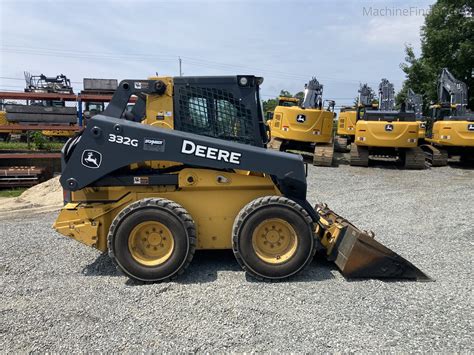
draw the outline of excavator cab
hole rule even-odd
[[[412,264],[376,241],[371,233],[364,232],[322,204],[312,207],[306,198],[307,188],[305,167],[301,156],[265,149],[267,134],[259,99],[260,78],[252,76],[227,76],[223,77],[154,77],[147,80],[125,80],[120,83],[109,105],[103,113],[93,116],[83,131],[67,142],[62,151],[63,170],[60,181],[65,191],[66,203],[54,224],[55,230],[67,237],[107,253],[119,269],[132,278],[149,282],[169,280],[178,277],[190,264],[196,250],[233,249],[236,260],[249,275],[259,280],[281,280],[292,276],[304,269],[312,260],[317,251],[336,264],[346,277],[364,277],[427,280],[427,276]],[[138,97],[132,111],[125,112],[131,95]]]
[[[289,97],[284,97],[282,96],[278,98],[278,106],[290,107],[299,106],[300,102],[301,101],[297,98]]]

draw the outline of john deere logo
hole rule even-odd
[[[306,120],[306,116],[303,114],[298,114],[296,118],[296,121],[300,123],[304,123]]]
[[[94,150],[84,150],[82,154],[81,161],[82,165],[83,165],[88,168],[95,169],[100,167],[102,159],[102,155],[101,153]]]
[[[392,132],[394,128],[392,124],[386,124],[385,126],[385,130],[388,132]]]
[[[467,126],[468,131],[474,131],[474,124],[468,124],[468,128]]]

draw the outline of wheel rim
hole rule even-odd
[[[252,242],[253,248],[257,256],[262,260],[270,264],[280,264],[285,262],[292,258],[295,255],[298,244],[298,239],[295,230],[289,223],[282,219],[278,218],[273,218],[261,222],[255,229],[252,236]]]
[[[128,241],[129,250],[133,259],[139,263],[146,266],[156,266],[165,263],[172,255],[174,248],[174,239],[170,230],[162,223],[155,221],[147,221],[141,223],[134,227],[130,234]]]

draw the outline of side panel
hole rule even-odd
[[[345,112],[340,112],[338,120],[337,134],[340,135],[351,136],[355,135],[356,125],[356,120],[357,112],[355,111],[343,111]]]
[[[7,120],[7,112],[5,111],[0,111],[0,126],[14,125],[10,122]],[[4,130],[0,130],[0,133],[10,133],[19,134],[22,132],[20,131]]]
[[[326,143],[331,142],[332,138],[333,120],[333,113],[328,111],[312,109],[302,109],[299,107],[291,107],[277,106],[274,112],[273,119],[269,121],[271,130],[272,137],[303,142],[322,142]]]
[[[419,125],[418,136],[419,139],[424,139],[426,136],[426,121],[417,121]]]
[[[451,146],[459,146],[474,147],[474,122],[464,121],[438,121],[433,124],[432,134],[432,138],[427,138],[426,140],[433,143],[440,145]]]
[[[419,127],[417,122],[405,122],[367,121],[359,120],[356,125],[356,132],[355,141],[357,145],[379,147],[388,147],[411,148],[417,146],[418,138],[418,133]]]
[[[147,95],[146,104],[146,113],[145,118],[141,123],[163,128],[173,129],[174,127],[173,93],[173,78],[169,77],[153,77],[149,80],[162,80],[166,85],[166,92],[162,95]]]
[[[107,234],[111,223],[117,214],[129,204],[144,198],[157,197],[170,199],[182,205],[191,215],[196,225],[198,236],[198,249],[230,249],[232,228],[236,216],[245,205],[256,198],[269,195],[281,195],[269,177],[253,176],[242,173],[225,173],[216,171],[197,169],[184,169],[179,174],[179,187],[146,186],[95,188],[86,188],[72,193],[73,202],[64,207],[54,225],[55,229],[62,234],[103,251],[107,249]],[[93,203],[89,201],[105,201],[101,203]],[[226,199],[222,198],[225,193]]]

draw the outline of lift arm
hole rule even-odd
[[[272,176],[283,194],[303,205],[308,205],[306,198],[306,180],[304,164],[301,157],[297,155],[269,150],[247,145],[180,131],[159,128],[134,122],[96,114],[90,121],[80,137],[69,141],[63,149],[63,160],[64,168],[60,181],[65,190],[74,191],[86,187],[123,167],[131,164],[150,160],[179,162],[189,166],[226,170],[231,169],[238,169],[264,173]],[[317,219],[313,209],[308,206],[308,211]]]

